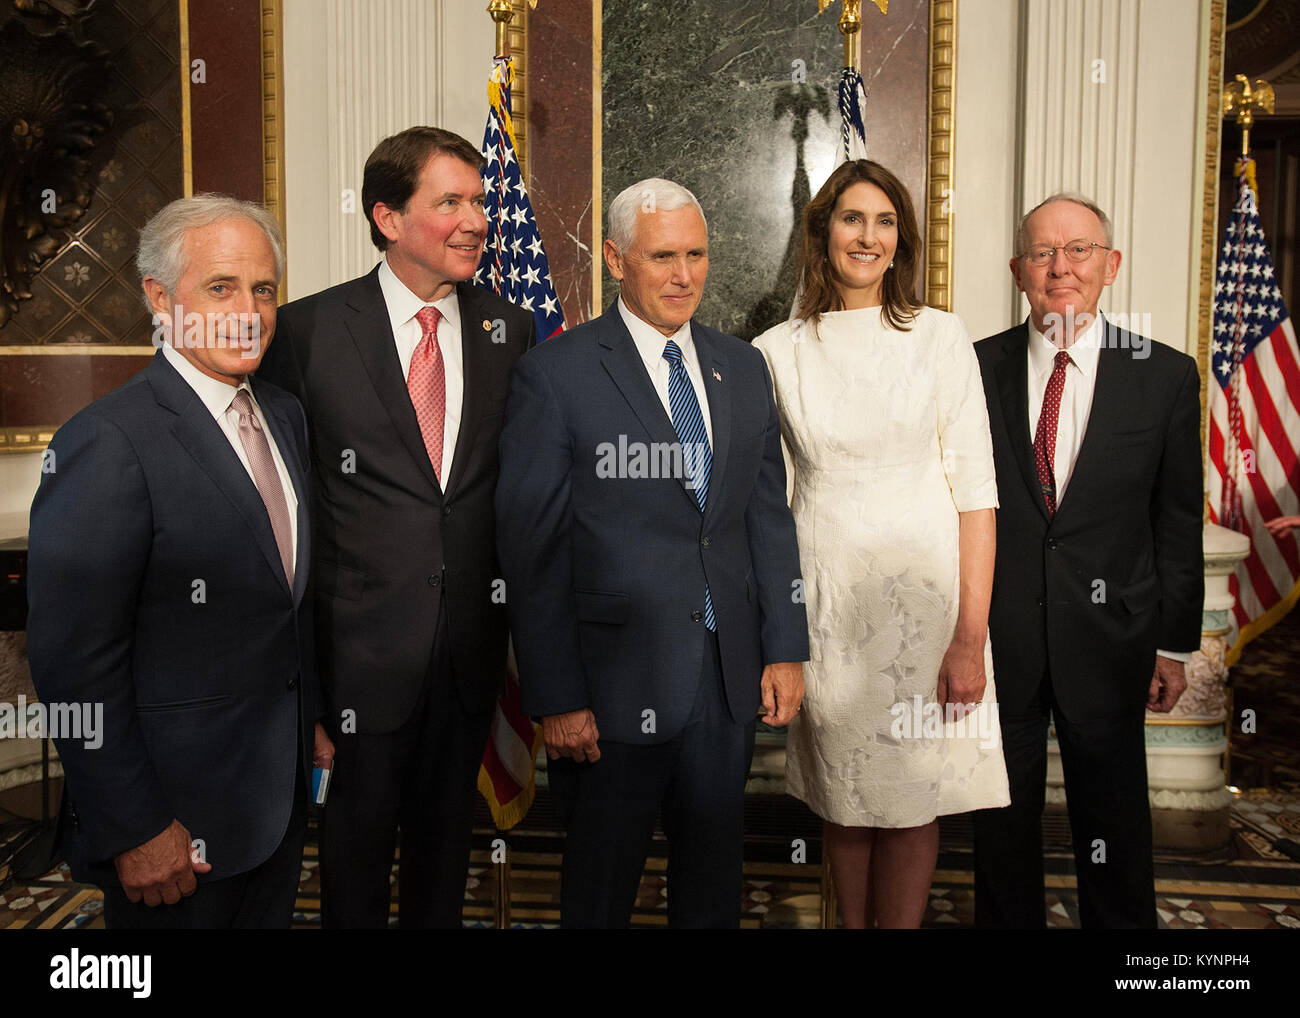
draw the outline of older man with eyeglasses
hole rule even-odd
[[[1101,291],[1116,278],[1121,259],[1105,212],[1083,196],[1057,193],[1022,218],[1010,269],[1031,310],[1026,322],[976,345],[988,402],[1000,502],[993,598],[989,623],[1012,805],[975,814],[976,923],[982,927],[1042,928],[1045,922],[1041,819],[1045,798],[1048,718],[1051,714],[1063,766],[1083,927],[1152,927],[1156,926],[1151,821],[1147,795],[1144,711],[1170,712],[1185,689],[1184,662],[1199,645],[1203,584],[1198,371],[1191,357],[1118,328],[1097,313]]]

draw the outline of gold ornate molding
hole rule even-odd
[[[283,71],[283,27],[282,0],[263,0],[260,12],[261,42],[263,145],[263,203],[279,222],[283,234],[287,237],[287,220],[284,173],[285,165]],[[280,301],[287,299],[288,265],[279,285]]]
[[[602,253],[603,237],[603,111],[602,76],[603,26],[603,0],[592,0],[592,126],[591,143],[592,165],[591,226],[592,280],[591,315],[598,316],[603,310],[603,279],[604,261]]]
[[[952,290],[952,209],[951,199],[954,177],[953,143],[955,136],[954,113],[954,94],[956,63],[956,0],[930,0],[930,19],[928,176],[926,219],[926,304],[944,310],[950,310]]]
[[[1204,137],[1204,161],[1202,169],[1202,211],[1196,346],[1196,358],[1200,377],[1201,447],[1203,462],[1206,455],[1207,389],[1210,368],[1209,357],[1210,338],[1213,327],[1213,302],[1218,243],[1217,230],[1220,165],[1222,146],[1222,103],[1225,0],[1211,0],[1210,6]]]
[[[7,453],[28,453],[40,451],[47,447],[54,434],[55,426],[33,427],[0,428],[0,455]]]
[[[512,90],[512,119],[519,150],[517,154],[520,162],[520,171],[525,184],[529,183],[527,174],[530,152],[527,125],[528,89],[527,58],[528,13],[529,5],[523,0],[512,0],[514,15],[508,26],[508,40],[511,53],[514,59],[514,84]]]
[[[183,196],[193,196],[192,136],[191,98],[190,91],[190,51],[188,5],[188,0],[178,0],[179,28],[179,70],[181,82],[181,95],[180,104],[182,144],[182,182]]]

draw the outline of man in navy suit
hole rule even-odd
[[[604,256],[622,296],[602,317],[541,345],[521,359],[514,373],[501,442],[497,532],[525,711],[542,718],[552,795],[567,830],[562,879],[562,923],[569,928],[627,926],[658,812],[670,843],[668,909],[673,926],[736,927],[741,905],[744,789],[761,702],[766,723],[785,726],[799,709],[808,641],[794,525],[786,500],[778,418],[764,359],[746,343],[693,322],[708,268],[707,226],[695,196],[679,185],[655,177],[629,187],[611,203]]]
[[[174,201],[142,229],[138,262],[146,297],[166,345],[128,384],[85,408],[55,433],[30,518],[28,650],[34,683],[45,703],[90,704],[103,715],[99,742],[56,737],[66,783],[62,830],[74,875],[104,888],[106,924],[120,928],[288,927],[298,884],[312,765],[328,767],[334,750],[319,723],[309,597],[309,461],[304,414],[296,399],[267,382],[250,378],[274,332],[277,284],[283,272],[282,242],[276,221],[262,207],[222,196],[202,195]]]

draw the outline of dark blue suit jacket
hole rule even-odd
[[[524,709],[537,716],[591,707],[602,739],[650,745],[676,736],[691,714],[705,650],[704,596],[707,583],[714,605],[728,707],[736,723],[750,722],[759,714],[761,669],[767,664],[808,659],[808,638],[794,523],[786,501],[779,424],[766,365],[757,349],[692,321],[692,336],[702,368],[713,429],[712,465],[705,513],[681,477],[665,476],[650,464],[678,439],[615,304],[602,317],[541,344],[522,358],[514,372],[500,447],[501,463],[496,496],[497,532]]]
[[[44,702],[103,703],[102,746],[89,749],[78,740],[56,739],[66,777],[65,842],[76,877],[102,884],[117,882],[112,857],[160,834],[175,817],[198,839],[213,870],[199,881],[230,877],[269,859],[286,832],[295,795],[307,795],[306,782],[294,782],[300,765],[309,776],[318,694],[307,588],[310,540],[307,437],[302,408],[292,396],[257,378],[252,388],[292,478],[298,500],[296,578],[290,590],[262,498],[226,437],[199,398],[160,353],[127,384],[81,411],[57,432],[32,510],[30,532],[28,650],[35,686]]]

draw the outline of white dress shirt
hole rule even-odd
[[[1053,467],[1058,508],[1061,503],[1085,435],[1094,397],[1100,349],[1104,336],[1102,317],[1099,313],[1067,348],[1072,361],[1067,366],[1059,413]],[[1031,317],[1027,323],[1029,335],[1028,352],[1028,405],[1030,440],[1032,444],[1041,412],[1046,388],[1052,372],[1058,347],[1037,330]],[[1184,662],[1191,658],[1189,653],[1158,650],[1161,656]]]
[[[416,315],[425,306],[435,307],[441,314],[437,332],[437,342],[443,358],[446,392],[442,460],[438,475],[445,491],[451,468],[460,426],[464,395],[464,377],[461,320],[457,295],[455,289],[447,296],[431,303],[423,301],[399,280],[385,259],[380,263],[378,278],[390,319],[403,379],[407,379],[414,352],[424,333]]]
[[[291,528],[291,539],[293,546],[293,567],[296,571],[297,560],[298,528],[297,513],[298,499],[284,461],[273,434],[246,378],[237,388],[204,374],[168,342],[162,346],[164,356],[196,394],[215,420],[238,457],[249,477],[256,484],[251,465],[238,432],[239,413],[230,406],[239,388],[248,393],[255,414],[266,438],[283,491]]]
[[[682,353],[683,364],[696,395],[706,428],[710,449],[714,447],[711,417],[700,364],[692,339],[689,321],[670,337],[665,336],[652,326],[635,316],[619,297],[617,304],[619,312],[630,333],[667,415],[672,422],[669,386],[671,367],[663,355],[667,343],[670,339],[676,342]]]

